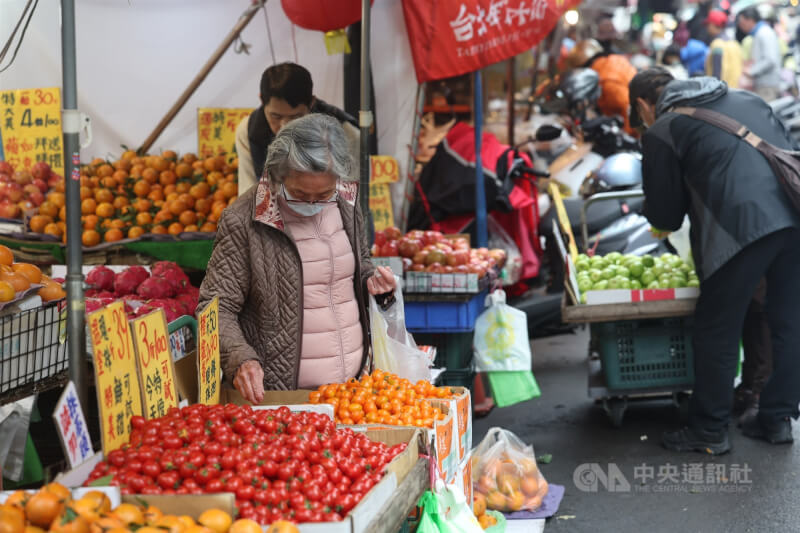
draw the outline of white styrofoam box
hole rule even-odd
[[[150,270],[150,266],[144,265],[82,265],[82,272],[85,277],[91,270],[97,266],[105,266],[116,273],[118,273],[126,270],[132,266],[141,266],[149,272]],[[51,278],[65,278],[67,274],[67,265],[52,265],[51,269]]]
[[[640,289],[636,290],[616,289],[585,292],[587,305],[595,305],[617,303],[631,303],[651,301],[676,300],[681,299],[693,299],[699,296],[699,288],[676,288],[674,289]]]
[[[291,404],[283,405],[293,412],[313,412],[323,414],[328,416],[332,419],[334,419],[334,410],[333,405],[322,403],[320,404]],[[278,409],[282,405],[255,405],[251,407],[254,410],[261,410]]]

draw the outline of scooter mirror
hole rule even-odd
[[[560,137],[562,133],[562,128],[547,124],[538,128],[535,134],[536,141],[542,142],[546,142],[554,140]]]

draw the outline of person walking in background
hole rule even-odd
[[[688,72],[681,62],[680,48],[673,44],[668,47],[663,53],[661,60],[663,67],[669,71],[675,79],[688,79],[689,75]]]
[[[728,21],[728,17],[726,13],[720,10],[712,10],[706,19],[707,32],[713,37],[706,60],[705,71],[707,75],[712,76],[726,82],[729,88],[738,88],[743,66],[743,56],[741,47],[738,42],[726,35],[724,31]]]
[[[770,25],[762,20],[756,7],[749,7],[738,14],[737,21],[738,28],[745,34],[752,36],[752,44],[750,53],[751,63],[744,70],[745,75],[752,79],[753,85],[753,91],[767,101],[775,100],[780,95],[781,73],[781,57],[780,46],[777,35]]]

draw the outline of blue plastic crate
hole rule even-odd
[[[407,330],[413,333],[441,333],[466,332],[474,330],[476,319],[484,308],[487,291],[484,290],[465,302],[436,301],[405,301],[405,316]]]

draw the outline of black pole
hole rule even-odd
[[[371,95],[370,86],[370,0],[362,0],[361,43],[360,110],[359,115],[360,137],[360,204],[365,223],[365,230],[371,227],[371,214],[369,208],[369,187],[371,166],[369,149],[370,129],[373,123],[370,107],[370,99]]]
[[[82,268],[82,231],[80,203],[80,117],[77,106],[76,57],[75,32],[75,13],[74,0],[61,0],[62,71],[62,121],[65,170],[65,182],[67,213],[67,274],[66,281],[67,303],[67,346],[69,357],[69,375],[75,386],[83,411],[87,412],[88,386],[85,341],[85,307]]]

